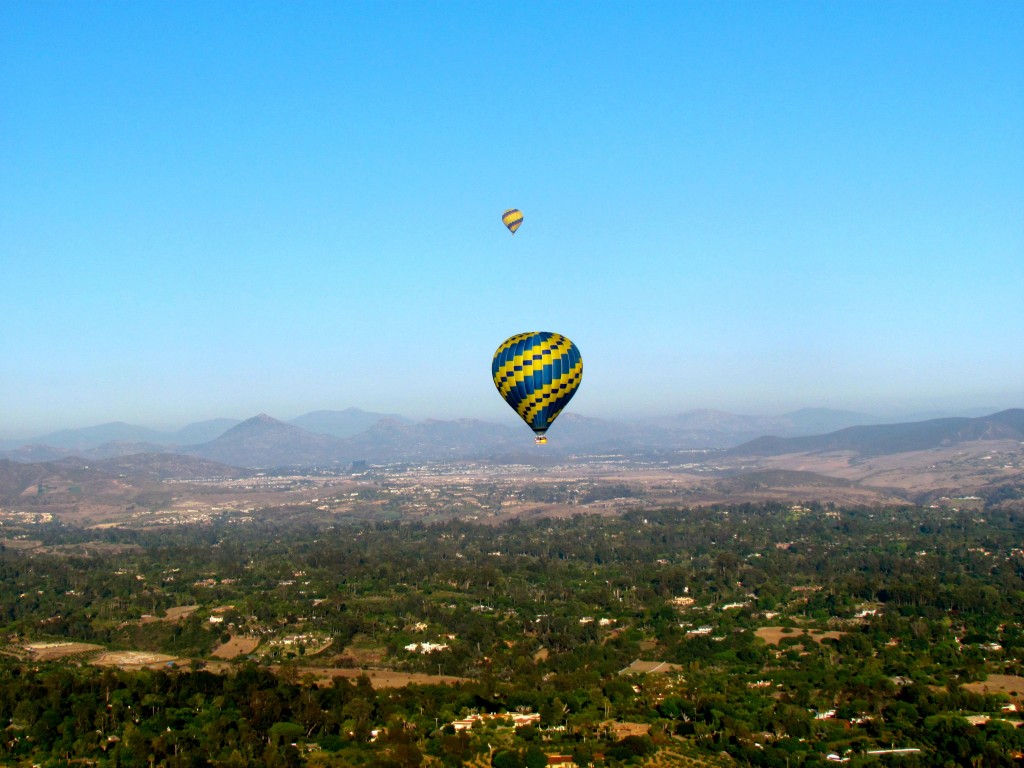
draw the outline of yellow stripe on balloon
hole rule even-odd
[[[522,213],[517,209],[510,209],[505,211],[502,216],[502,220],[504,224],[510,231],[514,235],[516,231],[521,225],[524,217]]]
[[[548,332],[531,332],[515,335],[502,342],[492,360],[492,375],[494,383],[505,400],[537,435],[543,435],[577,390],[582,378],[582,359],[578,349],[570,340],[559,334]]]
[[[558,396],[568,389],[572,389],[580,382],[582,375],[582,360],[580,360],[566,373],[536,391],[524,399],[517,410],[524,419],[529,422],[544,406],[546,401]],[[553,422],[554,415],[550,418]]]
[[[496,383],[504,381],[499,384],[499,391],[503,397],[507,395],[515,385],[534,373],[534,367],[540,367],[550,363],[556,357],[561,357],[563,352],[569,349],[571,342],[563,336],[556,341],[552,338],[548,342],[556,342],[547,346],[535,346],[520,353],[507,361],[494,376]],[[500,348],[496,356],[502,351],[509,348],[512,344],[507,344]],[[542,359],[537,361],[533,359],[535,355],[540,355]],[[516,366],[521,366],[522,370],[516,371]],[[522,334],[527,337],[533,334]]]

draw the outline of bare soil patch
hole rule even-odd
[[[296,671],[300,677],[309,674],[313,675],[319,683],[328,683],[335,677],[354,679],[364,675],[368,677],[374,689],[391,688],[398,688],[410,685],[451,685],[468,682],[470,679],[454,676],[398,672],[387,670],[326,667],[298,667]]]
[[[647,661],[636,659],[619,673],[622,674],[664,674],[677,673],[683,671],[683,665],[660,661]]]
[[[159,622],[176,622],[188,617],[200,607],[196,605],[194,606],[180,606],[167,609],[165,615],[161,617],[147,615],[142,617],[139,621],[140,624],[145,624]]]
[[[102,654],[93,659],[91,663],[98,666],[115,666],[125,669],[135,669],[160,667],[172,662],[183,663],[180,658],[164,654],[142,651],[111,651]]]
[[[763,627],[755,630],[755,635],[769,644],[778,646],[781,640],[785,638],[797,639],[804,634],[808,635],[814,641],[820,643],[825,639],[838,639],[846,633],[844,632],[832,630],[827,631],[812,629],[777,627]]]
[[[189,616],[197,610],[199,606],[195,605],[191,606],[181,606],[167,609],[165,616],[162,618],[166,621],[178,621]]]
[[[1015,703],[1024,700],[1024,676],[997,674],[990,674],[985,681],[974,682],[966,684],[962,687],[976,693],[992,694],[997,693],[1003,693],[1008,694]]]
[[[620,740],[630,736],[638,737],[647,735],[650,731],[651,725],[647,723],[640,723],[621,721],[614,721],[610,720],[601,723],[601,726],[613,734],[615,740]]]
[[[260,643],[260,638],[241,636],[232,636],[227,642],[222,644],[215,649],[212,653],[213,657],[224,659],[231,659],[241,655],[246,655],[251,653],[256,650]]]
[[[66,642],[41,642],[25,644],[24,648],[30,653],[32,660],[43,661],[50,661],[81,654],[103,651],[104,647],[100,645],[86,643]]]

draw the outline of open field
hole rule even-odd
[[[125,669],[135,669],[160,667],[172,662],[180,664],[189,662],[174,656],[152,652],[134,651],[107,651],[90,660],[91,664],[98,666],[115,666]]]
[[[681,673],[685,668],[681,665],[668,662],[658,661],[645,661],[637,659],[624,669],[620,671],[620,674],[668,674]]]
[[[40,642],[27,644],[23,647],[29,652],[32,659],[38,661],[51,661],[86,653],[91,653],[104,650],[103,646],[93,644],[77,642]]]
[[[1006,693],[1018,706],[1024,699],[1024,676],[1020,676],[1000,674],[989,674],[986,680],[965,684],[962,688],[978,693]]]
[[[189,666],[193,660],[172,655],[145,651],[108,651],[101,645],[76,642],[34,642],[20,646],[34,661],[54,661],[87,654],[88,663],[98,666],[113,666],[129,670],[163,667],[170,663],[180,666]],[[304,666],[295,668],[299,676],[311,675],[321,684],[329,684],[334,677],[353,679],[366,675],[375,689],[404,687],[410,685],[449,685],[468,682],[468,678],[446,675],[398,672],[385,669],[358,667],[325,667]],[[261,643],[258,638],[236,636],[213,652],[213,658],[205,663],[206,670],[217,673],[228,673],[233,667],[226,661],[251,652]],[[360,653],[361,658],[378,657],[378,653]]]
[[[910,500],[927,494],[948,492],[957,495],[965,495],[993,483],[1020,482],[1024,475],[1024,446],[1013,440],[982,440],[940,449],[917,451],[861,459],[851,452],[836,452],[816,454],[792,454],[744,460],[747,464],[760,468],[781,469],[810,472],[855,482],[863,489],[898,495]]]
[[[650,732],[651,726],[649,723],[644,723],[621,721],[609,720],[601,723],[601,726],[613,734],[616,740],[620,740],[629,736],[633,736],[637,737],[646,735]]]
[[[256,650],[260,643],[259,638],[242,636],[232,636],[227,642],[222,644],[212,651],[212,655],[217,658],[222,659],[234,659],[236,656],[249,654]]]
[[[145,615],[139,620],[138,624],[146,624],[158,622],[177,622],[186,618],[197,610],[199,606],[194,605],[190,606],[181,606],[168,608],[164,616]]]
[[[769,644],[778,646],[781,640],[786,638],[795,639],[800,637],[804,634],[808,635],[813,641],[820,643],[826,639],[837,639],[846,633],[832,630],[826,631],[812,629],[792,628],[772,626],[774,627],[761,627],[755,631],[755,635]]]
[[[180,606],[167,609],[164,618],[165,621],[178,621],[187,617],[196,611],[199,606],[195,605],[189,606]]]
[[[469,682],[468,678],[445,675],[435,675],[420,673],[408,673],[377,669],[342,668],[322,667],[298,667],[297,671],[299,678],[309,673],[320,683],[328,683],[335,677],[354,679],[364,675],[368,677],[374,689],[391,688],[398,688],[410,685],[450,685]]]

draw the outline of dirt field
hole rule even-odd
[[[91,660],[92,664],[99,666],[115,666],[126,669],[154,668],[164,666],[171,661],[180,664],[187,664],[188,662],[177,657],[158,653],[135,651],[118,651],[104,653]]]
[[[186,618],[197,610],[199,606],[180,606],[167,609],[166,613],[163,617],[151,616],[145,616],[138,621],[141,624],[153,623],[162,621],[165,622],[176,622]]]
[[[42,642],[27,644],[23,647],[30,653],[32,660],[43,661],[50,661],[85,653],[91,653],[104,650],[103,646],[85,643],[67,642]]]
[[[784,638],[797,638],[805,633],[818,643],[825,639],[837,639],[846,633],[838,631],[825,631],[812,629],[773,627],[763,627],[755,630],[755,635],[769,644],[776,645]]]
[[[166,621],[177,621],[185,618],[195,612],[198,608],[198,606],[182,606],[167,609],[164,619]]]
[[[1020,703],[1024,698],[1024,677],[1011,675],[991,674],[985,681],[969,683],[962,687],[976,693],[1007,693],[1015,703]]]
[[[385,670],[341,668],[309,667],[297,667],[297,673],[300,678],[307,674],[313,675],[319,684],[329,683],[334,677],[340,677],[354,679],[365,674],[369,679],[374,689],[393,688],[404,687],[410,685],[451,685],[470,681],[468,679],[454,676],[396,672]]]
[[[639,723],[608,720],[600,724],[611,732],[616,740],[620,740],[630,736],[638,737],[647,735],[650,731],[651,725],[647,723]]]
[[[249,654],[256,650],[260,643],[259,638],[255,638],[242,636],[232,636],[228,642],[222,644],[215,649],[212,654],[214,657],[222,659],[232,659],[239,655]]]

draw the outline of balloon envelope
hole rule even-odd
[[[522,213],[517,209],[508,209],[503,213],[502,218],[503,223],[510,231],[514,235],[519,227],[520,227],[524,218]]]
[[[577,390],[582,378],[582,360],[579,350],[571,340],[557,333],[545,332],[529,332],[515,335],[504,341],[495,352],[492,364],[492,376],[499,393],[537,435],[543,435]]]

